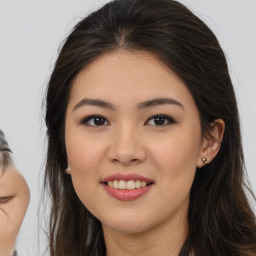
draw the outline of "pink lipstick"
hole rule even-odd
[[[119,173],[107,177],[102,180],[101,183],[104,187],[107,192],[113,197],[119,200],[125,201],[129,201],[134,200],[140,197],[149,191],[152,187],[154,183],[155,182],[151,179],[147,178],[137,174],[123,174]]]

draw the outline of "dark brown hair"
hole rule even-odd
[[[82,255],[101,256],[105,255],[105,244],[100,221],[90,214],[78,198],[74,190],[71,179],[64,171],[67,166],[67,160],[64,135],[65,131],[65,115],[72,83],[81,70],[101,54],[122,49],[130,51],[147,51],[156,55],[182,79],[190,91],[196,103],[200,114],[202,130],[205,134],[211,130],[210,124],[216,119],[220,118],[224,120],[226,126],[221,148],[218,154],[213,161],[201,169],[197,169],[195,178],[191,191],[189,211],[189,232],[185,243],[179,255],[187,256],[192,250],[195,256],[229,256],[233,255],[246,256],[256,255],[256,231],[255,216],[248,202],[245,192],[245,187],[252,193],[244,183],[244,161],[240,131],[239,117],[235,95],[229,74],[225,56],[214,34],[203,22],[184,6],[178,2],[171,0],[116,0],[107,4],[78,23],[66,40],[60,52],[49,82],[46,101],[46,115],[45,119],[47,127],[48,147],[45,178],[45,188],[49,190],[52,202],[49,237],[50,241],[50,256],[78,256]]]
[[[4,134],[0,129],[0,170],[4,171],[7,167],[11,165],[12,163],[11,154],[10,156],[11,150],[9,148],[8,144],[5,138]],[[3,175],[3,172],[2,173]]]

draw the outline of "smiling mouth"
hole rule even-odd
[[[118,190],[134,190],[142,188],[149,186],[153,184],[153,182],[149,182],[138,180],[127,180],[129,181],[121,180],[114,180],[106,182],[103,183],[111,188]]]
[[[118,173],[114,174],[104,178],[101,182],[101,183],[108,194],[115,198],[115,199],[123,201],[131,201],[137,199],[141,197],[145,194],[149,192],[155,183],[155,181],[137,174],[129,174]]]

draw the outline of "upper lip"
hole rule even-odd
[[[106,177],[101,180],[102,183],[105,183],[109,181],[118,180],[125,180],[123,181],[135,180],[146,181],[144,182],[150,183],[154,182],[154,180],[147,178],[137,174],[129,174],[117,173]]]

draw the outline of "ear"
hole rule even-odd
[[[225,122],[221,119],[217,119],[212,123],[209,125],[212,127],[210,131],[206,134],[204,136],[202,139],[201,147],[199,156],[197,162],[197,167],[200,168],[204,166],[206,164],[210,163],[218,153],[220,149],[222,140],[223,138],[225,127]]]
[[[71,169],[69,165],[65,170],[65,173],[71,175]]]

